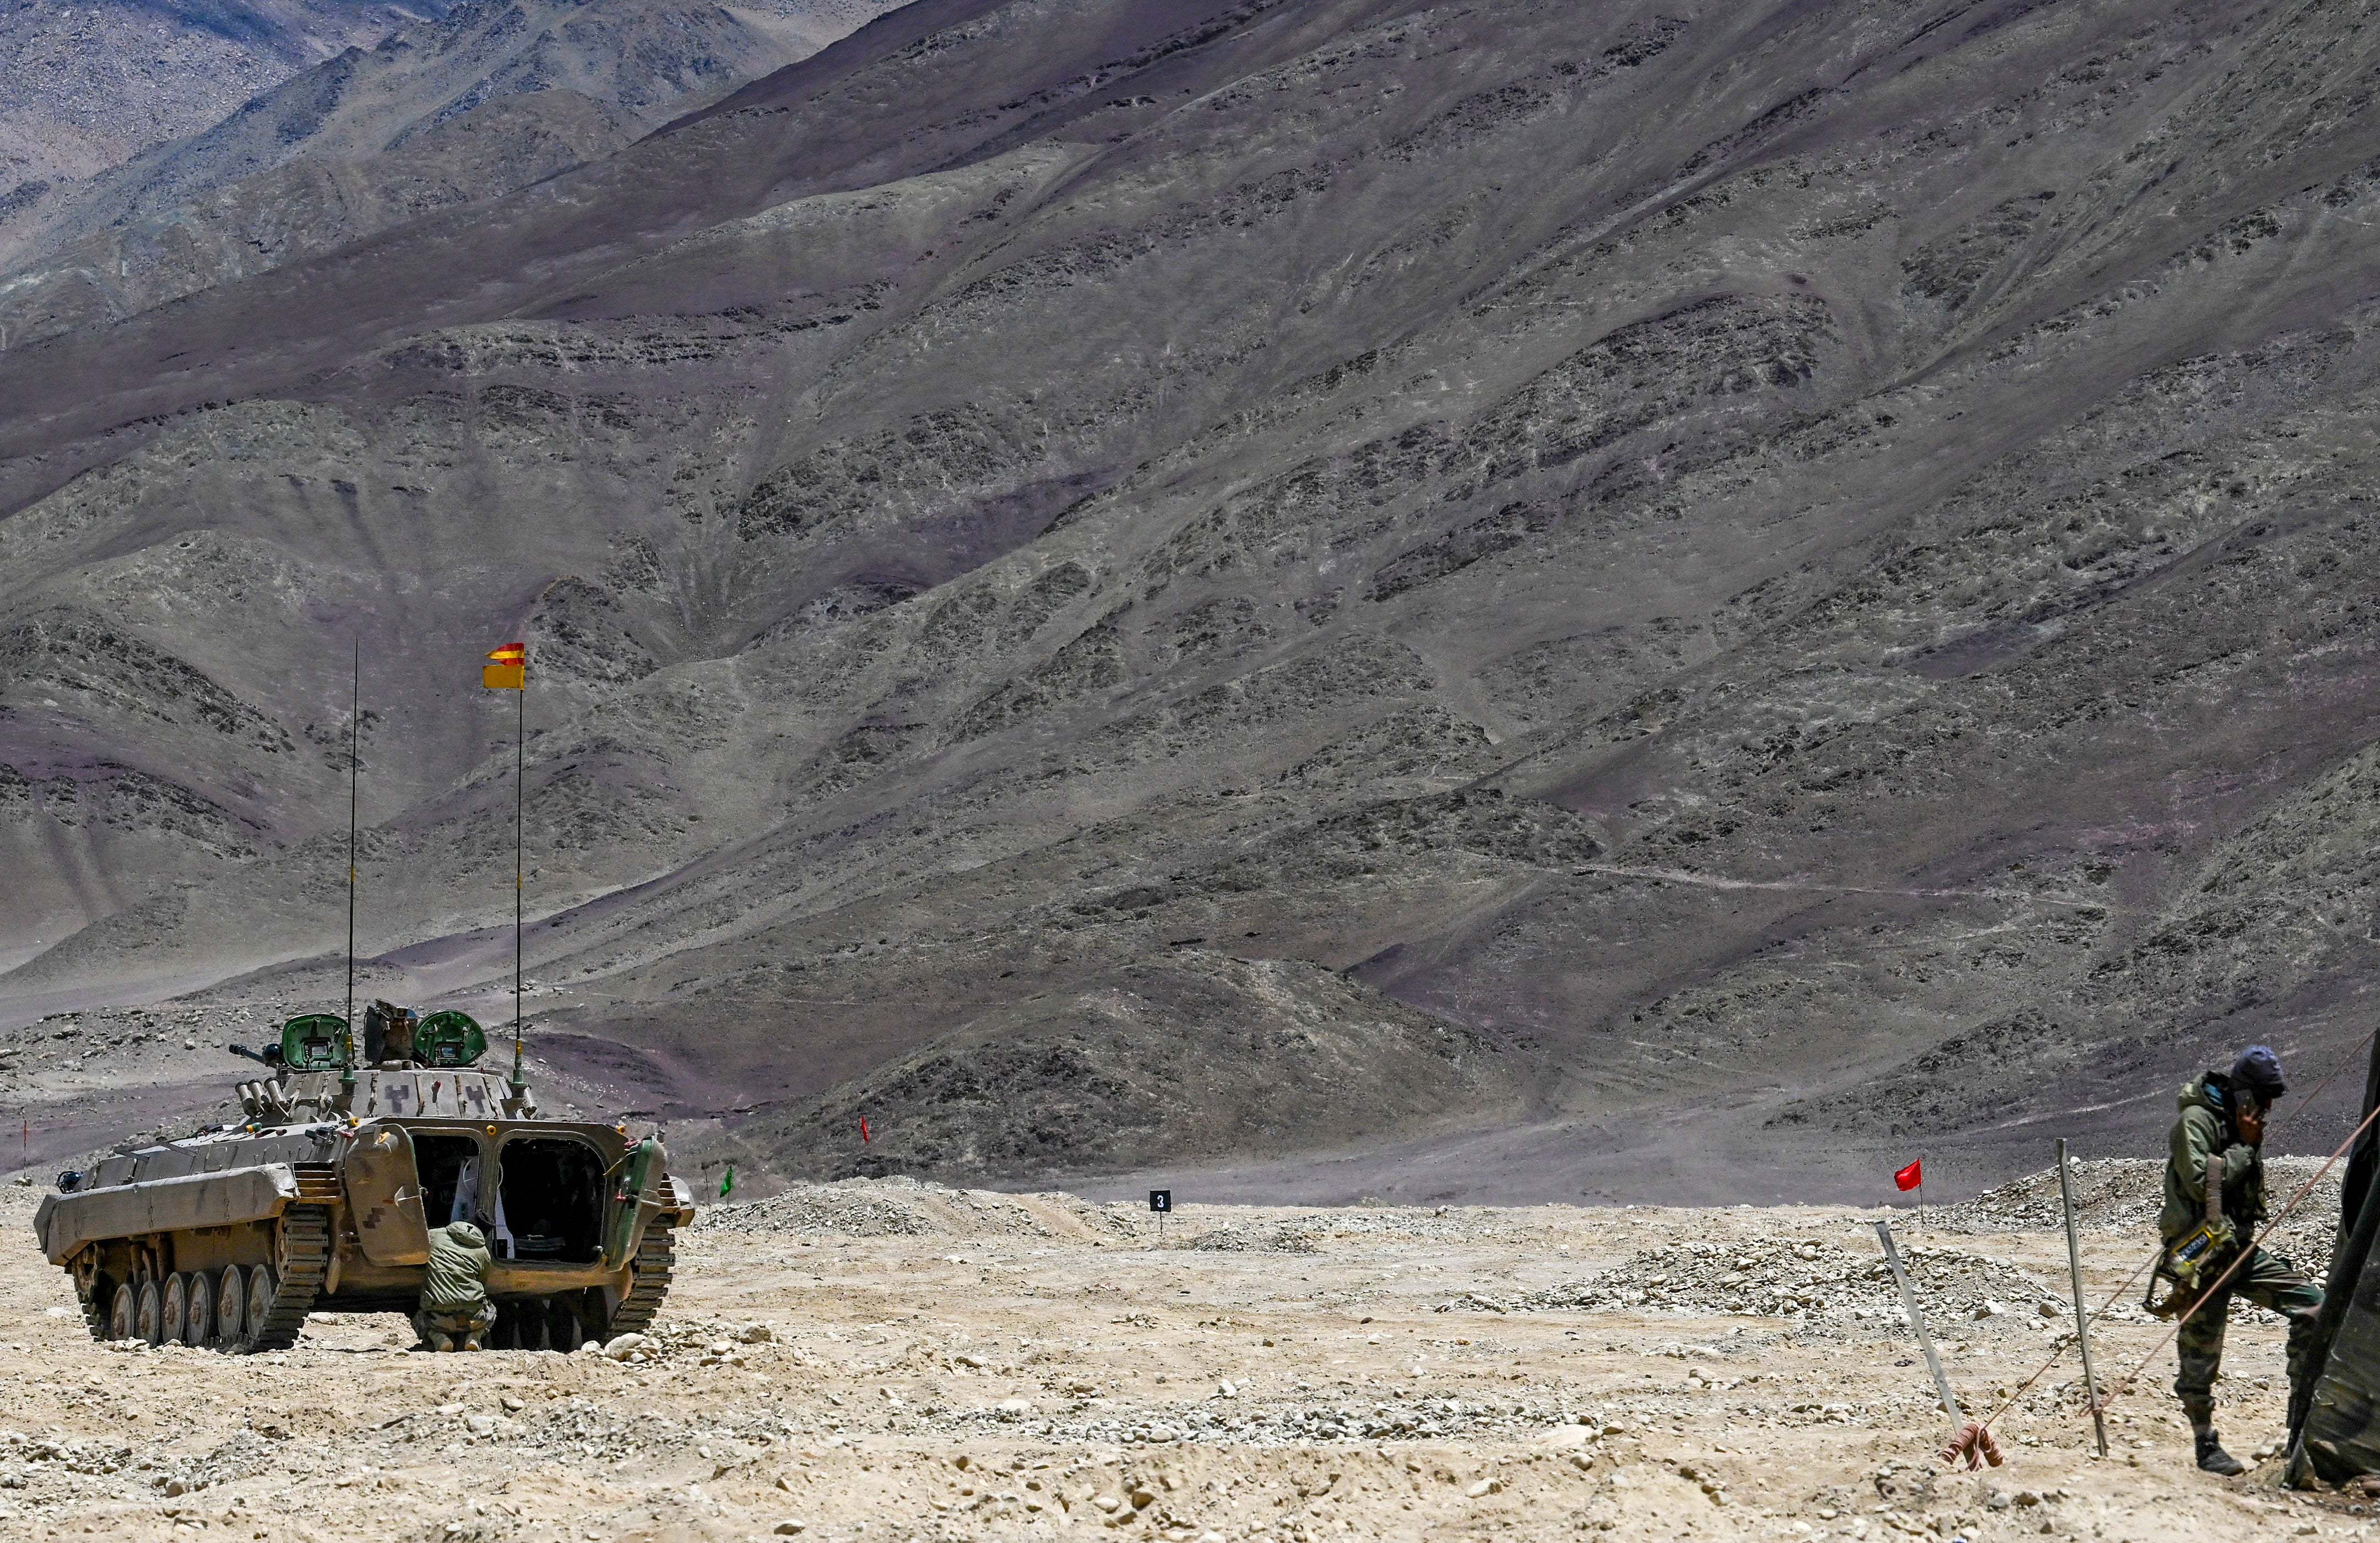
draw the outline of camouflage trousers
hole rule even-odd
[[[2287,1369],[2293,1389],[2304,1377],[2316,1318],[2324,1299],[2323,1287],[2308,1280],[2287,1257],[2259,1248],[2233,1274],[2226,1285],[2184,1319],[2177,1342],[2180,1370],[2173,1389],[2195,1423],[2211,1423],[2212,1386],[2218,1370],[2231,1296],[2236,1294],[2288,1318]]]
[[[435,1343],[434,1336],[442,1336],[456,1341],[485,1333],[496,1322],[497,1313],[492,1302],[482,1302],[475,1306],[462,1309],[421,1309],[413,1316],[413,1323],[425,1343]]]

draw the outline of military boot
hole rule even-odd
[[[465,1335],[458,1349],[467,1352],[480,1352],[482,1347],[480,1331],[474,1330]]]
[[[2210,1426],[2200,1426],[2194,1431],[2196,1463],[2199,1469],[2225,1476],[2233,1476],[2247,1471],[2247,1465],[2228,1452],[2220,1444],[2217,1432]]]
[[[449,1336],[436,1330],[425,1330],[424,1334],[425,1344],[431,1353],[443,1353],[449,1352],[454,1348]]]

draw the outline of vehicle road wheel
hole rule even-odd
[[[176,1272],[168,1278],[164,1289],[158,1332],[153,1343],[181,1343],[188,1332],[188,1277],[185,1272]]]
[[[185,1343],[194,1348],[205,1348],[212,1343],[215,1330],[215,1306],[212,1276],[203,1271],[195,1271],[188,1276]]]
[[[234,1265],[225,1267],[217,1284],[216,1296],[215,1342],[221,1348],[234,1348],[241,1344],[245,1320],[247,1282],[241,1267]]]
[[[136,1308],[135,1336],[153,1347],[162,1343],[163,1294],[157,1282],[151,1280],[141,1284]]]
[[[138,1286],[128,1282],[117,1287],[112,1301],[110,1312],[110,1338],[115,1341],[129,1340],[135,1336],[137,1319]]]
[[[241,1342],[243,1345],[252,1344],[270,1316],[277,1293],[278,1283],[272,1266],[259,1263],[249,1269],[246,1303],[245,1321]]]

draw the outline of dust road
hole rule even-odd
[[[37,1189],[0,1196],[0,1537],[561,1543],[678,1539],[1156,1537],[1169,1539],[1486,1538],[2225,1538],[2367,1535],[2361,1496],[2293,1497],[2271,1487],[2272,1463],[2234,1482],[2197,1474],[2161,1369],[2115,1409],[2111,1459],[2092,1456],[2070,1350],[2001,1424],[2006,1467],[1949,1476],[1928,1459],[1944,1430],[1864,1214],[1842,1209],[1270,1209],[1184,1207],[1160,1247],[1145,1216],[1067,1199],[950,1191],[894,1180],[809,1188],[751,1206],[713,1208],[680,1242],[681,1273],[651,1343],[622,1360],[589,1352],[416,1355],[398,1318],[317,1318],[298,1349],[257,1357],[93,1343],[28,1226]],[[2063,1245],[2014,1194],[1936,1213],[1905,1234],[1962,1401],[1988,1408],[2065,1338]],[[2283,1401],[2278,1320],[2244,1312],[2235,1320],[2220,1422],[2242,1456],[2278,1435]],[[2143,1254],[2143,1229],[2108,1205],[2084,1241],[2095,1294],[2110,1294]],[[2165,1330],[2124,1310],[2099,1330],[2103,1375],[2132,1366]]]

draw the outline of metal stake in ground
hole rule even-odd
[[[1943,1406],[1955,1428],[1963,1424],[1963,1416],[1952,1392],[1912,1285],[1903,1268],[1887,1221],[1879,1219],[1875,1224],[1884,1253],[1900,1291],[1908,1320],[1918,1338]]]
[[[2071,1192],[2067,1138],[2062,1137],[2057,1143],[2058,1178],[2070,1261],[2070,1270],[2079,1348],[2091,1414],[2094,1418],[2098,1455],[2105,1458],[2109,1452],[2101,1392],[2095,1380],[2089,1335],[2089,1318],[2079,1257],[2076,1212]]]
[[[1952,1392],[1921,1309],[1892,1238],[1888,1221],[1879,1220],[1875,1223],[1882,1248],[1900,1291],[1909,1322],[1918,1338],[1943,1406],[1952,1423],[1954,1433],[1942,1451],[1942,1459],[1955,1464],[1962,1456],[1971,1470],[1987,1461],[1995,1467],[2002,1462],[1999,1451],[1986,1428],[1965,1420]]]

